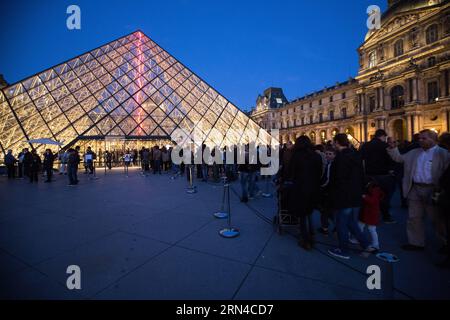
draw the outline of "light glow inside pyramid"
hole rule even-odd
[[[205,82],[140,31],[131,34],[102,46],[5,88],[0,91],[0,146],[3,152],[11,148],[16,153],[24,147],[32,147],[41,151],[46,146],[35,143],[30,145],[31,140],[46,138],[61,142],[64,149],[81,141],[103,141],[116,137],[120,137],[127,140],[171,141],[171,135],[178,127],[188,135],[196,131],[201,133],[206,144],[220,147],[251,142],[258,144],[270,144],[271,136],[234,105]]]

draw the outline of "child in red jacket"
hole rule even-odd
[[[363,195],[363,206],[360,215],[358,224],[362,232],[367,227],[371,237],[371,246],[378,250],[380,249],[377,231],[375,227],[379,224],[380,218],[380,202],[383,198],[384,194],[381,188],[374,182],[370,182],[367,187],[366,195]]]

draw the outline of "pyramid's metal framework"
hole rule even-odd
[[[111,136],[118,136],[130,139],[169,139],[175,128],[180,128],[188,135],[197,127],[204,135],[208,143],[223,146],[249,142],[249,136],[257,136],[257,142],[266,144],[271,141],[269,135],[245,114],[205,82],[140,31],[133,33],[88,52],[3,89],[0,92],[0,146],[3,152],[11,148],[16,152],[25,147],[30,147],[29,140],[47,138],[62,142],[66,148],[80,139],[104,139]],[[44,146],[33,145],[34,149]]]

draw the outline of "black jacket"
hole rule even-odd
[[[41,158],[36,154],[35,154],[31,156],[31,170],[34,171],[39,171],[41,166]]]
[[[55,158],[53,154],[52,153],[50,154],[45,153],[44,155],[44,159],[43,163],[44,169],[51,169],[53,168],[54,158]]]
[[[24,166],[26,167],[30,167],[32,162],[32,157],[33,159],[31,152],[28,152],[24,154],[23,163]]]
[[[391,158],[387,152],[388,144],[382,141],[377,138],[375,138],[362,146],[361,151],[361,156],[365,163],[365,171],[367,175],[385,175],[389,174],[389,171],[394,170],[394,162]]]
[[[361,206],[364,187],[364,175],[361,157],[357,152],[350,149],[343,149],[342,151],[338,152],[332,164],[331,169],[329,187],[329,203],[331,208],[336,209],[352,208]]]
[[[77,152],[71,152],[68,157],[68,163],[67,161],[68,166],[73,167],[78,167],[79,161],[80,163],[80,158]]]
[[[292,154],[287,171],[287,176],[293,183],[292,187],[288,189],[288,205],[290,213],[299,216],[310,215],[317,204],[320,188],[320,183],[322,171],[322,160],[321,156],[312,150],[308,149],[295,149]]]

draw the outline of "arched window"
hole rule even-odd
[[[311,132],[310,135],[311,142],[315,144],[316,142],[316,134],[315,132]]]
[[[376,51],[372,51],[369,55],[369,68],[372,68],[376,66],[377,64],[377,56]]]
[[[331,133],[333,138],[339,133],[339,129],[335,128],[336,129],[333,129]]]
[[[426,29],[426,40],[427,44],[430,44],[436,42],[438,39],[438,28],[437,24],[434,24],[432,25]]]
[[[394,56],[397,57],[401,55],[403,55],[404,51],[403,44],[403,39],[402,41],[401,39],[396,42],[395,41],[394,48]]]
[[[327,139],[327,135],[325,130],[322,130],[320,133],[321,142],[324,143],[325,143]]]
[[[391,93],[391,109],[395,109],[400,108],[404,106],[404,90],[402,86],[396,86],[392,88]]]

